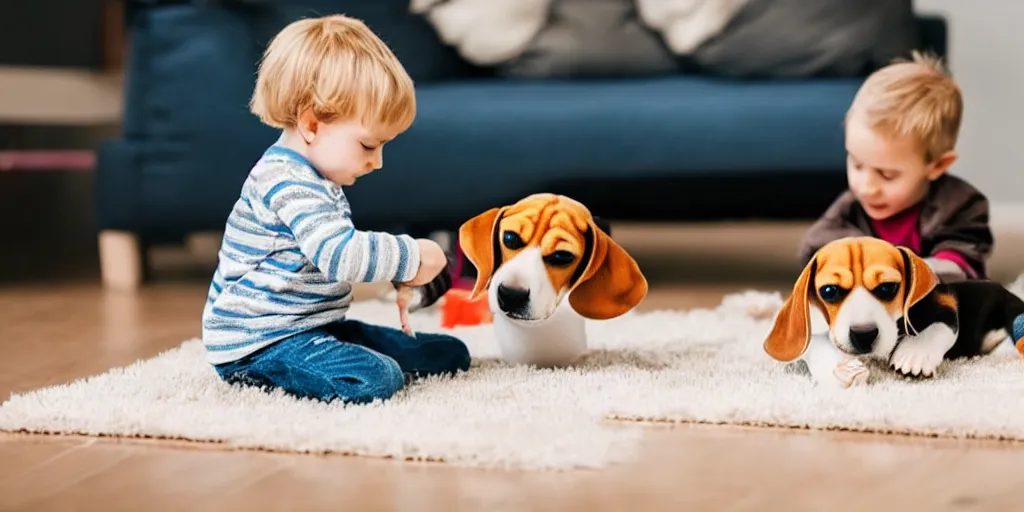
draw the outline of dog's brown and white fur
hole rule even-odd
[[[968,281],[941,283],[925,261],[908,249],[871,237],[851,237],[834,241],[821,248],[803,270],[789,297],[776,316],[773,327],[764,344],[765,352],[778,361],[790,361],[803,358],[815,380],[826,385],[835,384],[845,387],[866,382],[870,370],[856,357],[874,357],[886,361],[891,368],[906,376],[931,377],[944,360],[988,354],[1010,335],[1019,350],[1024,351],[1024,302],[998,283],[987,281]],[[812,304],[828,324],[827,332],[811,335]]]
[[[494,315],[494,327],[503,359],[509,363],[551,367],[572,365],[587,349],[584,319],[610,319],[628,312],[647,295],[647,283],[635,260],[596,225],[588,209],[578,202],[567,197],[553,194],[534,194],[512,205],[489,210],[462,224],[459,234],[459,243],[464,253],[478,271],[472,298],[486,290],[489,307]]]

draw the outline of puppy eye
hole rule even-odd
[[[548,255],[543,258],[546,264],[559,267],[570,265],[575,259],[575,255],[567,251],[561,250]]]
[[[512,250],[516,250],[521,248],[525,246],[525,243],[517,233],[510,231],[505,231],[502,238],[503,243],[508,249]]]
[[[873,295],[879,299],[885,301],[891,301],[895,298],[899,290],[899,283],[891,283],[882,283],[872,290]]]
[[[831,304],[841,301],[847,294],[848,291],[836,285],[824,285],[819,290],[819,295],[823,301]]]

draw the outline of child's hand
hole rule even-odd
[[[435,303],[451,289],[453,282],[451,270],[449,263],[430,283],[418,288],[421,296],[419,303],[412,310],[429,307]]]
[[[447,266],[448,262],[447,258],[442,248],[434,241],[427,239],[416,239],[420,253],[420,264],[417,272],[413,279],[405,283],[407,286],[422,286],[429,283]]]
[[[420,249],[420,266],[415,278],[405,283],[395,283],[398,293],[398,303],[400,311],[400,315],[403,319],[403,328],[406,328],[406,309],[410,312],[433,305],[437,301],[449,291],[453,283],[450,268],[451,263],[440,246],[431,240],[423,239],[417,239]],[[409,303],[413,300],[413,289],[419,292],[420,297],[418,303],[414,304]]]

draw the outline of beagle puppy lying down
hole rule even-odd
[[[584,319],[608,319],[620,316],[634,308],[647,294],[647,281],[632,257],[597,226],[588,209],[580,203],[566,196],[535,193],[512,205],[491,209],[469,220],[460,227],[459,242],[463,252],[478,271],[471,299],[486,291],[500,352],[507,363],[554,367],[573,364],[587,349]]]
[[[762,348],[774,359],[785,362],[803,358],[816,382],[844,386],[866,383],[869,370],[857,357],[864,356],[880,359],[904,376],[931,377],[943,360],[988,354],[1009,336],[1020,352],[1024,353],[1024,301],[998,283],[974,280],[942,284],[925,261],[910,250],[873,237],[850,237],[831,242],[817,251],[798,278],[791,294],[779,311]],[[811,335],[811,305],[824,316],[828,326],[827,333]]]

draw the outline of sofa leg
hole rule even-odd
[[[133,291],[139,288],[143,282],[144,259],[143,249],[138,236],[130,232],[106,230],[99,233],[99,251],[102,281],[104,288],[117,291]]]

